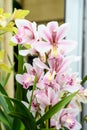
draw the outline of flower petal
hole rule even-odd
[[[28,63],[24,63],[24,68],[25,66],[28,73],[33,70],[33,67],[29,64]]]
[[[23,26],[32,27],[31,21],[30,23],[28,20],[24,19],[17,19],[16,21],[15,19],[16,26],[19,28]]]
[[[25,56],[29,54],[29,50],[20,50],[19,53],[20,55]]]
[[[46,27],[45,25],[40,25],[39,24],[38,29],[39,36],[48,42],[51,42],[52,40],[52,39],[51,35],[49,31]]]
[[[59,27],[56,38],[56,41],[60,40],[66,36],[69,29],[69,25],[70,24],[67,23],[63,24]]]
[[[33,60],[35,65],[36,65],[40,68],[43,69],[47,69],[48,70],[49,69],[47,65],[42,62],[41,61],[39,58],[36,58]]]
[[[54,21],[51,21],[53,22],[49,22],[47,25],[48,30],[49,29],[51,36],[52,34],[52,32],[58,30],[58,22]]]
[[[77,42],[76,41],[68,40],[61,40],[59,41],[58,42],[59,48],[63,50],[65,53],[68,52],[72,51],[77,45]]]
[[[44,42],[40,41],[42,42],[37,42],[34,46],[35,50],[41,53],[42,54],[49,51],[52,47],[50,43],[46,42]]]
[[[17,74],[16,76],[16,80],[22,85],[22,75],[21,74]]]

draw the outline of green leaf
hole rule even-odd
[[[8,96],[2,85],[0,83],[0,93],[1,93],[0,97],[3,97],[5,100],[7,104],[4,105],[8,106],[9,110],[13,111],[11,110],[13,110],[13,106],[9,98],[7,98]]]
[[[8,96],[5,90],[1,84],[0,85],[0,92],[4,95]]]
[[[4,50],[1,50],[0,53],[0,61],[3,61],[4,55]]]
[[[13,27],[13,32],[16,34],[18,31],[19,30],[15,27]]]
[[[11,69],[4,63],[0,63],[0,69],[1,69],[9,73],[11,73]]]
[[[0,8],[0,14],[2,14],[4,10],[2,9],[4,8]]]
[[[14,19],[21,18],[19,19],[23,18],[29,14],[29,10],[17,9],[19,10],[15,9],[12,17]]]
[[[16,106],[16,110],[13,112],[9,113],[10,115],[19,119],[22,121],[27,129],[28,130],[36,130],[36,124],[35,120],[33,116],[23,103],[16,99],[14,99],[10,98],[10,99],[14,104]],[[32,124],[33,124],[33,125],[32,126]]]
[[[3,17],[8,18],[12,15],[9,13],[4,13],[4,9],[2,8],[0,8],[0,15],[5,16]]]
[[[0,106],[3,111],[3,112],[5,115],[7,122],[9,122],[10,128],[11,127],[12,127],[13,122],[13,118],[11,118],[8,114],[9,110],[8,105],[3,96],[0,95]],[[3,125],[7,128],[5,129],[8,130],[10,129],[7,129],[9,126],[5,124],[7,123],[4,123],[2,118],[1,113],[0,112],[0,119],[1,117],[0,121],[3,122]]]
[[[11,13],[3,13],[3,15],[7,20],[11,15]]]
[[[6,115],[5,112],[0,109],[0,121],[4,123],[6,126],[10,127],[10,124]]]
[[[36,128],[34,128],[34,125],[33,127],[34,123],[33,121],[33,125],[30,125],[30,122],[27,116],[21,113],[17,112],[18,113],[14,112],[10,112],[12,113],[9,113],[9,115],[16,118],[16,119],[20,119],[23,123],[26,129],[29,130],[36,130]],[[19,127],[20,127],[20,126],[19,125]]]
[[[87,75],[86,75],[81,82],[81,86],[82,85],[87,81]]]
[[[77,93],[77,92],[74,93],[66,97],[62,100],[52,107],[51,106],[50,110],[45,113],[37,122],[37,124],[39,124],[46,120],[51,118],[54,114],[58,112],[68,104]]]
[[[2,107],[5,112],[9,112],[8,106],[3,96],[0,95],[0,106]]]
[[[6,32],[7,31],[1,31],[0,35],[4,35]],[[0,40],[1,42],[2,38],[2,36]]]
[[[11,41],[9,43],[10,46],[17,46],[17,44]]]
[[[6,127],[6,130],[10,130],[10,128],[7,127],[12,127],[13,119],[8,114],[10,110],[13,108],[11,106],[9,106],[9,104],[7,102],[9,102],[8,99],[5,99],[5,97],[3,95],[1,95],[1,93],[0,93],[0,107],[1,107],[1,110],[4,110],[2,111],[3,113],[0,113],[0,121],[4,123],[4,125]],[[6,117],[6,120],[7,120],[6,123],[3,120],[4,117]],[[4,113],[4,115],[3,115],[4,117],[2,118],[1,114],[3,114]],[[7,122],[9,122],[9,126],[8,125],[6,125]],[[5,116],[4,115],[5,115]],[[8,128],[8,129],[7,129]]]
[[[30,49],[31,47],[31,45],[26,43],[25,45],[24,43],[24,47],[27,49]]]
[[[42,130],[56,130],[56,128],[41,128],[43,129],[39,129]]]
[[[16,126],[16,130],[25,130],[25,126],[24,125],[19,119],[15,118],[13,122],[12,130],[15,130],[15,126]]]
[[[9,22],[5,27],[1,26],[0,27],[1,32],[2,31],[6,31],[2,33],[8,32],[12,32],[14,29],[14,22]]]

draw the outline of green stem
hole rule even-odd
[[[22,73],[21,74],[23,73],[23,65],[24,61],[23,63],[23,57],[22,56],[18,54],[18,74]],[[22,100],[22,87],[18,82],[17,84],[16,93],[16,97],[17,99]],[[18,45],[18,53],[19,51],[20,49],[21,51],[21,45]]]
[[[46,122],[46,128],[50,128],[50,120],[49,118]],[[46,108],[46,112],[49,111],[50,107],[49,106]]]
[[[2,83],[1,83],[3,87],[5,87],[8,81],[11,74],[12,73],[8,73],[4,82]]]
[[[82,85],[87,81],[87,75],[86,75],[81,82],[81,86]]]
[[[36,86],[37,77],[35,76],[33,87],[33,88],[30,100],[29,111],[31,108],[32,102],[34,90],[35,90]]]
[[[11,73],[8,73],[4,82],[2,83],[1,83],[3,87],[5,87],[10,77]],[[11,66],[11,70],[14,71],[14,66],[9,56],[10,55],[7,55],[9,62]]]
[[[0,34],[1,35],[2,35],[6,33],[6,31],[1,33]]]

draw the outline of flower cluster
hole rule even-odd
[[[17,19],[15,22],[18,29],[17,33],[11,38],[11,41],[22,46],[22,48],[19,52],[20,55],[25,56],[30,55],[34,55],[35,57],[32,64],[26,63],[25,62],[23,66],[25,70],[26,71],[22,74],[17,74],[16,76],[16,80],[22,85],[24,89],[27,89],[27,93],[28,103],[23,102],[28,108],[30,104],[31,104],[30,108],[29,108],[33,115],[36,119],[37,120],[42,116],[44,115],[46,111],[59,102],[67,96],[77,91],[79,92],[76,95],[66,107],[61,109],[61,110],[51,117],[49,124],[49,128],[54,127],[57,129],[60,129],[65,127],[69,129],[70,130],[77,130],[81,129],[81,124],[76,120],[76,116],[78,115],[81,110],[81,102],[87,102],[87,90],[83,88],[83,86],[79,83],[81,83],[81,79],[79,77],[77,73],[73,73],[71,68],[70,65],[72,62],[77,62],[80,58],[76,56],[68,56],[67,53],[73,50],[77,44],[77,42],[65,39],[66,33],[67,35],[68,27],[69,26],[67,23],[63,24],[59,27],[58,22],[54,21],[50,22],[46,25],[41,25],[37,26],[35,22],[31,22],[27,20],[23,19]],[[32,90],[32,86],[34,87]]]

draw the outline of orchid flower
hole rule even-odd
[[[42,39],[44,39],[45,42],[43,44],[42,42],[38,44],[37,42],[37,45],[35,47],[36,50],[41,53],[42,52],[49,52],[51,50],[52,55],[55,57],[58,55],[60,49],[62,53],[66,53],[64,52],[69,51],[71,50],[75,47],[77,43],[75,41],[67,40],[63,39],[65,38],[68,27],[68,24],[67,23],[60,26],[57,25],[59,24],[55,21],[51,22],[50,22],[46,25],[48,26],[43,25],[39,25],[38,29],[39,35]],[[43,51],[43,47],[45,48]]]
[[[65,56],[59,55],[56,57],[49,57],[48,59],[48,63],[51,70],[54,71],[59,75],[59,73],[65,73],[69,67],[70,70],[70,67],[71,63],[76,62],[78,62],[80,59],[80,57],[76,56]]]
[[[27,73],[22,74],[24,75],[20,74],[18,74],[16,75],[16,79],[22,86],[23,84],[23,88],[28,89],[32,84],[33,86],[34,76]]]
[[[31,23],[30,21],[23,19],[19,19],[15,20],[16,25],[18,29],[18,31],[16,35],[11,38],[11,42],[12,41],[17,44],[30,44],[31,45],[38,40],[38,35],[36,29],[36,23],[35,22]]]
[[[60,101],[69,95],[77,91],[79,92],[77,93],[69,104],[67,104],[65,108],[63,108],[58,112],[50,118],[50,127],[53,127],[57,129],[61,129],[65,127],[69,129],[70,130],[80,130],[81,126],[76,119],[76,117],[81,110],[81,102],[87,103],[87,89],[84,89],[82,85],[81,86],[81,81],[77,74],[72,71],[71,67],[71,63],[79,61],[80,57],[76,56],[67,56],[67,52],[71,51],[76,45],[77,43],[74,41],[69,40],[65,39],[67,33],[68,25],[69,24],[64,24],[60,26],[58,24],[56,21],[50,22],[46,25],[48,26],[43,25],[39,25],[37,29],[36,28],[36,24],[29,21],[23,19],[23,20],[18,19],[17,21],[16,19],[16,25],[18,29],[18,33],[14,36],[12,37],[12,41],[13,41],[17,44],[28,44],[30,45],[30,48],[26,50],[20,50],[19,52],[22,56],[26,56],[27,54],[36,55],[38,57],[33,59],[32,65],[28,63],[24,63],[23,67],[25,68],[25,72],[22,74],[17,74],[16,76],[16,80],[22,85],[24,89],[28,89],[29,87],[34,85],[34,80],[36,76],[37,78],[34,90],[30,89],[29,90],[27,94],[28,104],[24,103],[25,105],[29,106],[30,103],[30,110],[37,121],[42,115],[44,115],[47,110],[51,107],[52,107]],[[31,100],[31,96],[32,98],[32,103]]]
[[[54,114],[54,118],[53,116],[51,120],[51,125],[55,126],[56,124],[56,128],[59,129],[63,127],[66,127],[70,130],[80,130],[81,128],[81,126],[79,122],[78,123],[76,119],[75,118],[75,117],[78,113],[77,109],[75,112],[75,109],[74,111],[72,107],[71,109],[65,108],[67,109],[62,109],[60,112],[55,115]]]
[[[37,87],[41,89],[49,88],[49,87],[54,89],[56,91],[60,90],[60,85],[56,82],[55,75],[55,71],[53,72],[48,71],[43,77],[40,81],[39,83],[38,81]]]
[[[26,89],[30,87],[29,86],[33,85],[34,79],[36,75],[37,77],[37,82],[41,79],[44,74],[44,71],[42,70],[47,69],[49,68],[42,62],[41,62],[39,58],[37,58],[33,60],[33,66],[27,63],[24,64],[24,68],[25,66],[26,68],[27,73],[21,74],[17,74],[16,76],[16,80],[22,85],[24,85],[22,86]]]
[[[56,77],[58,83],[60,84],[60,89],[64,91],[64,90],[69,92],[72,93],[81,89],[80,81],[81,81],[77,76],[77,75],[73,73],[72,75],[66,74],[61,74],[58,78],[58,76],[57,74],[57,79]]]
[[[86,89],[82,87],[79,89],[79,91],[75,98],[76,98],[76,99],[80,104],[80,102],[85,103],[87,103],[87,89]]]
[[[38,106],[39,104],[39,109],[42,111],[40,112],[44,114],[45,110],[48,106],[52,106],[55,105],[59,100],[57,91],[56,93],[55,90],[49,87],[50,88],[44,89],[39,90],[41,89],[39,89],[35,90],[34,95],[34,97],[37,101]],[[42,99],[42,97],[43,97],[43,98]],[[33,107],[34,107],[34,106],[33,105]]]

